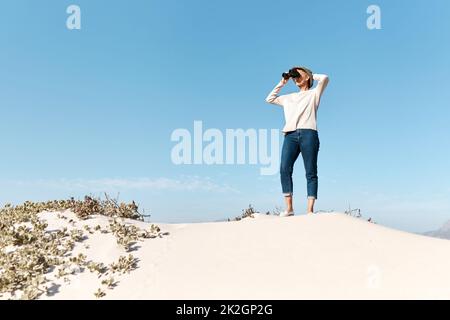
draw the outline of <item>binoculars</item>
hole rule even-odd
[[[292,77],[293,78],[301,77],[301,74],[295,69],[291,69],[287,72],[284,72],[282,73],[282,77],[286,80]]]

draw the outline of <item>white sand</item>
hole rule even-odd
[[[241,221],[188,224],[157,224],[162,231],[171,233],[161,238],[149,239],[139,243],[140,249],[131,253],[139,258],[138,269],[115,279],[120,280],[116,288],[106,291],[107,295],[103,299],[414,299],[450,299],[450,241],[427,237],[391,229],[340,213],[326,213],[310,216],[298,216],[282,218],[257,214],[255,218],[247,218]],[[44,299],[95,299],[93,294],[100,285],[96,275],[86,271],[70,277],[70,283],[55,280],[59,285],[52,296],[40,296]],[[96,233],[75,248],[87,255],[88,259],[109,263],[127,253],[117,244],[113,235]],[[55,213],[42,213],[41,217],[49,222],[49,229],[67,225],[65,221],[57,218]],[[85,224],[107,226],[107,217],[97,217],[81,222],[73,216],[79,229]],[[127,220],[147,229],[150,224]],[[90,249],[84,249],[85,244],[89,245]]]

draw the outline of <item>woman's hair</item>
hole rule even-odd
[[[299,66],[295,66],[291,68],[293,69],[297,69],[295,70],[299,69],[303,71],[308,74],[309,78],[309,87],[310,89],[313,85],[314,80],[313,79],[313,74],[311,70],[305,67]]]

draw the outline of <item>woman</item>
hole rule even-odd
[[[282,216],[293,216],[294,212],[292,203],[293,191],[292,173],[294,164],[300,153],[302,154],[303,161],[306,174],[307,184],[307,214],[313,214],[314,210],[314,204],[317,197],[318,184],[317,169],[317,161],[320,144],[317,128],[317,112],[321,97],[327,85],[329,80],[327,75],[319,74],[314,74],[308,69],[304,67],[294,67],[287,73],[283,73],[283,77],[281,80],[267,97],[266,102],[283,107],[284,114],[286,123],[283,129],[284,139],[281,158],[280,173],[282,189],[285,198],[286,206],[286,210],[279,215]],[[282,87],[288,82],[291,77],[300,91],[293,93],[279,96],[278,94]],[[314,80],[318,81],[317,86],[312,90]]]

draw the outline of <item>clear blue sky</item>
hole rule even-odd
[[[318,165],[319,189],[315,210],[345,210],[350,205],[381,224],[410,231],[424,231],[436,228],[450,218],[450,105],[450,59],[450,2],[445,0],[395,1],[208,1],[204,0],[124,1],[30,1],[3,1],[0,13],[0,138],[0,203],[73,197],[81,197],[85,194],[120,193],[122,200],[136,200],[155,222],[208,221],[237,216],[250,203],[262,212],[283,205],[279,175],[260,176],[260,165],[174,165],[170,159],[172,131],[178,127],[192,130],[194,120],[202,120],[205,128],[270,128],[281,129],[284,123],[282,109],[263,100],[280,79],[280,74],[294,65],[306,65],[315,72],[329,74],[330,82],[321,102],[318,115],[318,129],[321,142]],[[294,172],[295,210],[300,213],[306,210],[306,181],[302,162],[298,162]],[[82,30],[66,29],[67,8],[72,3],[81,7]],[[370,4],[380,5],[382,30],[370,30],[366,28],[367,8]],[[296,89],[291,82],[281,93],[293,93]]]

